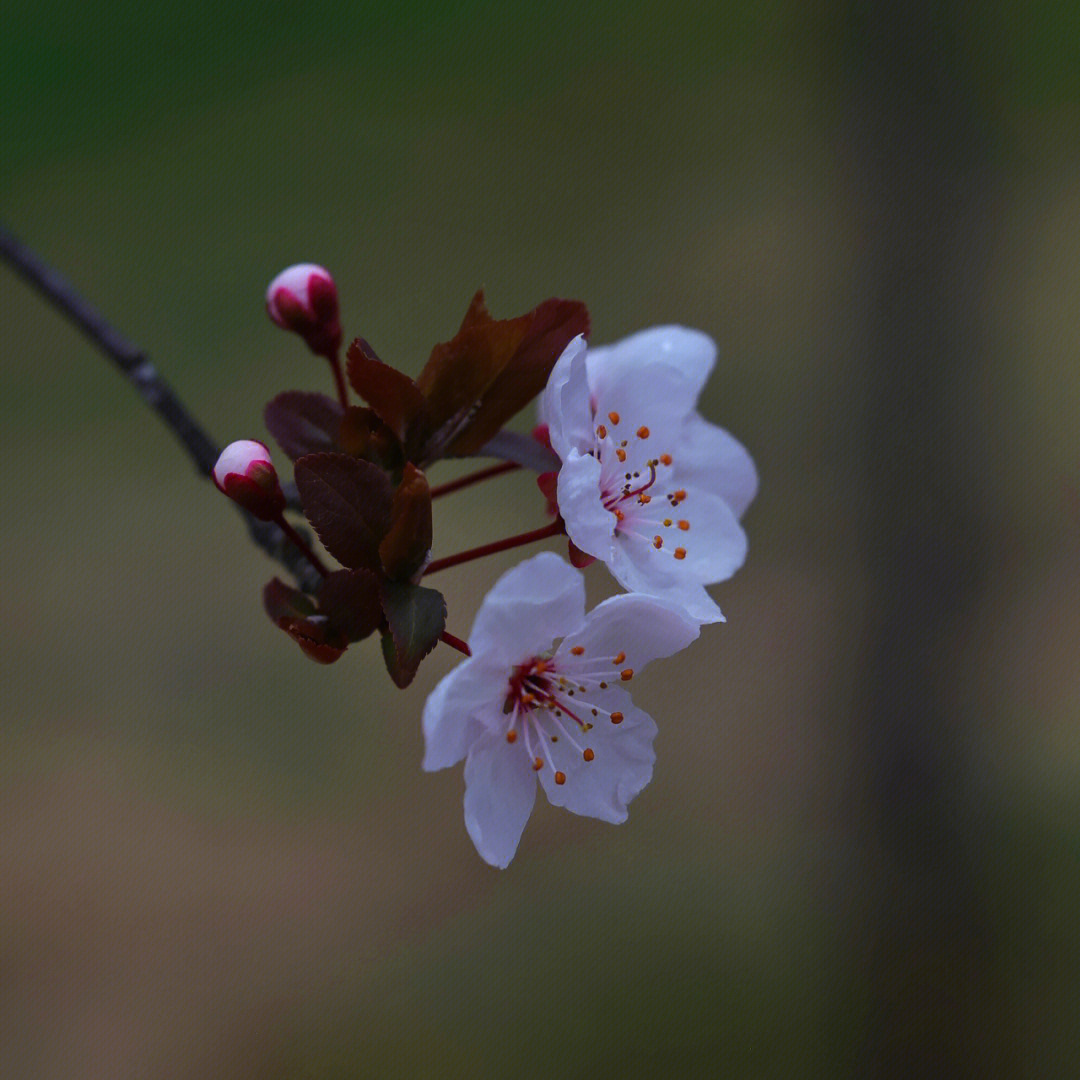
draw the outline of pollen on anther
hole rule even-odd
[[[626,658],[625,652],[621,651],[613,658],[612,663],[616,666],[624,662]]]
[[[584,654],[585,650],[583,646],[578,645],[574,646],[570,649],[571,654],[576,656],[580,656]]]
[[[594,751],[590,748],[585,748],[583,752],[583,757],[586,762],[593,761],[595,756]]]
[[[670,527],[673,522],[671,518],[667,518],[663,520],[663,525],[666,527]]]
[[[676,503],[680,502],[686,499],[688,493],[683,489],[678,489],[673,493],[673,497]]]
[[[621,448],[616,448],[616,456],[620,462],[625,462],[627,456],[625,451]]]
[[[543,760],[539,757],[535,757],[532,767],[534,771],[540,771],[543,767]]]
[[[613,425],[617,425],[620,421],[620,415],[616,411],[612,411],[607,414],[609,420]]]
[[[675,549],[674,554],[674,559],[681,560],[685,559],[687,553],[685,548],[679,547]]]
[[[648,504],[651,500],[652,497],[648,494],[644,492],[640,492],[638,496],[638,500],[639,504],[644,505]]]
[[[661,549],[663,545],[663,540],[660,535],[656,535],[653,539],[653,545],[655,549]]]
[[[601,440],[607,437],[607,428],[602,424],[597,427],[596,431],[597,435]]]
[[[520,702],[524,705],[528,705],[534,703],[536,699],[535,695],[530,692],[526,692],[521,695]]]
[[[511,744],[515,742],[517,738],[517,733],[513,730],[507,732],[506,737],[506,741]]]
[[[619,724],[623,721],[624,717],[623,713],[619,711],[615,711],[610,714],[610,719],[612,724]]]
[[[645,439],[649,437],[650,431],[647,426],[642,425],[642,426],[638,428],[636,434],[641,439]]]
[[[607,689],[609,684],[605,681],[601,681],[599,684],[599,688],[602,689]]]
[[[624,512],[618,509],[614,509],[614,513],[617,519],[617,521],[621,522],[624,520],[625,516]]]
[[[690,527],[690,522],[684,519],[678,521],[678,528],[682,531],[688,531]]]
[[[659,459],[662,464],[669,467],[672,463],[672,456],[668,453],[661,454]]]
[[[554,778],[556,785],[563,785],[566,781],[566,777],[564,773],[560,771],[556,771]]]
[[[632,668],[625,668],[620,674],[620,679],[623,681],[628,681],[632,679],[634,672]]]

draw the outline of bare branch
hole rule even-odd
[[[143,351],[125,338],[92,306],[79,295],[69,281],[18,240],[7,228],[0,224],[0,256],[27,282],[63,313],[111,360],[180,441],[202,475],[209,477],[220,450],[160,376]],[[259,521],[237,506],[243,516],[252,540],[272,558],[284,565],[302,588],[314,591],[320,577],[277,525]]]

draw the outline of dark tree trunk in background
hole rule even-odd
[[[993,184],[979,111],[965,76],[965,59],[954,35],[958,13],[941,4],[932,15],[918,5],[855,3],[848,5],[846,139],[865,245],[852,316],[857,320],[865,410],[848,436],[858,519],[869,571],[868,630],[861,657],[856,736],[864,752],[857,802],[869,829],[867,847],[875,924],[864,968],[871,993],[863,1039],[855,1058],[860,1077],[992,1077],[1006,1073],[1007,1015],[995,998],[992,947],[978,879],[982,845],[978,823],[962,799],[964,728],[971,720],[956,700],[956,645],[986,577],[988,553],[979,465],[984,450],[979,386],[986,359],[981,333],[986,263],[991,241]]]

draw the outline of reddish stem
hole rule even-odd
[[[456,491],[489,478],[519,469],[521,466],[517,463],[508,461],[482,469],[459,478],[431,488],[430,495],[434,498]]]
[[[330,572],[311,548],[306,541],[281,514],[274,521],[290,540],[302,553],[309,561],[322,577],[327,577]]]
[[[564,530],[563,520],[559,519],[554,522],[541,528],[432,561],[425,570],[426,575],[457,565],[519,546],[562,534]]]
[[[471,657],[471,650],[466,642],[445,630],[440,636],[440,640],[466,655]]]
[[[340,354],[336,352],[327,357],[333,372],[335,381],[336,389],[339,401],[343,408],[348,408],[349,404],[344,376],[340,361]]]

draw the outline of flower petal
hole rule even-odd
[[[541,420],[548,425],[552,449],[564,461],[571,448],[584,450],[592,446],[594,441],[593,416],[590,406],[589,388],[586,370],[586,344],[583,336],[579,335],[567,345],[551,372],[541,402]]]
[[[669,603],[683,611],[687,616],[701,624],[715,623],[725,621],[722,611],[710,597],[702,584],[690,581],[676,582],[643,568],[630,554],[638,554],[633,546],[635,541],[631,540],[616,546],[613,559],[608,565],[611,573],[624,588],[633,593],[651,596]],[[649,552],[642,549],[643,560]]]
[[[706,421],[696,411],[684,421],[675,468],[675,477],[682,486],[696,486],[720,495],[732,509],[737,517],[741,517],[758,492],[758,477],[752,458],[742,444],[725,430]]]
[[[504,736],[496,733],[489,733],[480,737],[472,746],[467,757],[464,772],[466,787],[464,806],[466,828],[481,857],[494,867],[505,868],[513,858],[523,829],[534,805],[536,788],[535,775],[528,759],[519,746],[508,744]]]
[[[505,668],[487,656],[477,656],[465,661],[441,680],[429,696],[424,706],[422,724],[425,740],[424,770],[431,771],[451,766],[464,758],[469,748],[488,728],[484,721],[485,712],[497,713],[501,708],[500,689],[506,681]]]
[[[715,362],[716,347],[712,339],[700,331],[678,326],[661,326],[647,329],[608,346],[590,348],[587,355],[588,380],[598,416],[613,411],[630,422],[632,431],[642,424],[658,426],[668,417],[680,420],[691,412]]]
[[[615,516],[603,506],[600,485],[602,465],[594,456],[571,450],[560,469],[558,477],[557,496],[560,512],[571,540],[583,551],[603,560],[610,559],[616,520]]]
[[[604,656],[623,657],[610,667],[614,678],[625,669],[637,675],[654,659],[670,656],[686,647],[699,637],[699,625],[670,603],[653,597],[635,593],[615,596],[603,601],[586,616],[581,627],[568,633],[555,654],[558,669],[572,679],[576,670],[595,671],[597,658]],[[575,655],[571,649],[583,650]]]
[[[474,655],[490,657],[492,661],[502,661],[509,676],[509,666],[520,662],[530,654],[550,648],[553,639],[562,635],[567,626],[577,625],[583,617],[585,606],[584,577],[553,552],[544,552],[520,563],[501,577],[485,598],[477,615],[469,640]]]
[[[621,712],[623,720],[615,726],[605,713],[588,733],[574,734],[576,740],[585,743],[594,755],[588,762],[565,738],[547,747],[552,767],[546,767],[537,774],[550,802],[578,814],[618,824],[627,818],[627,805],[651,779],[655,755],[652,744],[658,729],[651,717],[632,703],[629,694],[619,688],[611,688],[603,696],[605,712]],[[566,781],[561,784],[555,782],[555,770],[562,771]]]
[[[732,509],[722,497],[701,488],[688,488],[686,496],[674,509],[668,509],[660,500],[650,504],[649,513],[636,512],[632,518],[628,516],[625,529],[621,531],[616,545],[646,578],[654,578],[659,586],[688,582],[707,584],[727,580],[744,564],[747,548],[746,536]],[[665,526],[661,522],[677,518],[687,527]],[[653,540],[658,534],[663,544],[658,548]],[[670,512],[671,518],[661,516]]]

